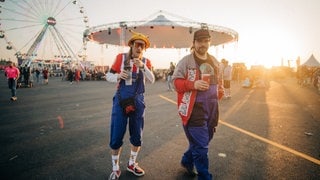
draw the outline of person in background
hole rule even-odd
[[[35,71],[34,67],[33,69],[30,70],[29,84],[29,86],[31,89],[34,85]]]
[[[227,60],[223,59],[222,58],[223,68],[223,82],[225,93],[225,98],[231,98],[231,88],[232,72],[232,67]]]
[[[62,72],[61,78],[62,76],[61,80],[64,81],[66,78],[66,68],[63,64],[61,67],[61,74]]]
[[[21,66],[18,66],[20,67],[16,67],[19,69],[20,75],[18,79],[17,80],[17,88],[18,88],[22,87],[23,77],[22,72],[23,74],[23,68],[25,67]],[[12,65],[17,66],[15,64]]]
[[[9,98],[13,101],[15,101],[17,100],[16,91],[17,84],[17,80],[20,76],[20,72],[18,68],[16,67],[12,61],[9,61],[8,63],[8,67],[5,68],[5,75],[7,78],[8,82],[8,86],[11,91],[11,98]]]
[[[44,67],[44,69],[42,71],[44,82],[46,84],[48,84],[49,73],[48,68]]]
[[[80,70],[76,68],[75,71],[75,75],[74,73],[76,83],[78,84],[81,78],[81,74]]]
[[[167,76],[167,81],[168,91],[172,91],[174,90],[172,82],[172,77],[175,67],[174,63],[172,62],[170,62],[170,65]]]
[[[143,176],[145,172],[138,164],[136,160],[142,144],[142,136],[144,125],[145,104],[144,100],[145,84],[146,78],[149,82],[154,83],[155,79],[151,69],[152,68],[151,61],[148,59],[143,57],[143,53],[150,45],[148,37],[140,33],[130,31],[132,35],[128,42],[129,49],[128,53],[124,53],[118,54],[111,68],[106,76],[107,81],[110,82],[117,83],[117,89],[113,98],[113,102],[111,118],[110,135],[110,141],[109,145],[111,149],[112,167],[112,172],[109,177],[109,179],[119,179],[121,172],[119,165],[120,155],[123,143],[123,139],[126,131],[127,124],[129,123],[129,130],[131,147],[131,151],[128,163],[127,164],[127,170],[137,176]],[[129,99],[131,99],[131,103],[122,103]],[[128,106],[124,105],[128,104]]]
[[[29,68],[26,64],[24,68],[23,69],[23,73],[22,71],[24,81],[24,85],[25,87],[29,87],[30,85],[30,74],[31,76],[30,66]]]
[[[36,71],[35,69],[37,83],[39,84],[40,80],[40,73],[41,73],[39,69],[40,68],[36,68]]]
[[[71,67],[70,69],[68,69],[67,73],[68,71],[67,75],[68,73],[67,77],[68,75],[68,79],[70,82],[70,84],[73,84],[73,82],[75,74],[72,69]]]
[[[81,80],[86,80],[87,79],[86,74],[87,73],[85,69],[82,69],[81,72]]]
[[[190,145],[183,155],[181,160],[181,164],[187,171],[192,176],[198,175],[198,180],[212,180],[212,175],[209,171],[209,166],[208,153],[209,143],[212,139],[216,130],[216,126],[218,125],[219,113],[219,100],[224,96],[223,92],[222,76],[219,70],[219,63],[214,56],[210,55],[208,52],[211,40],[211,36],[208,29],[201,29],[194,32],[193,44],[191,48],[191,53],[182,58],[178,63],[173,74],[173,80],[178,99],[177,97],[178,113],[181,118],[185,134]]]

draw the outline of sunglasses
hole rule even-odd
[[[134,44],[133,44],[135,48],[137,48],[142,47],[140,48],[145,49],[146,45],[145,47],[145,43],[138,42],[134,42]]]

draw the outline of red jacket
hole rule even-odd
[[[181,60],[180,60],[175,69],[173,76],[173,80],[177,94],[178,112],[182,120],[183,125],[187,125],[188,121],[190,118],[196,99],[197,95],[197,91],[194,87],[194,85],[195,81],[200,79],[200,71],[194,59],[193,54],[191,54],[186,56]],[[215,66],[219,66],[219,62],[212,56]],[[220,72],[216,72],[220,75],[218,78],[222,78]],[[219,80],[219,87],[222,87],[220,83],[221,83],[221,80]],[[219,98],[221,98],[221,95],[219,95]]]
[[[186,125],[191,115],[192,110],[196,99],[197,91],[194,87],[195,80],[199,80],[199,74],[198,70],[194,69],[192,73],[196,74],[195,75],[195,79],[191,78],[190,77],[187,73],[187,77],[185,79],[179,78],[174,80],[174,84],[176,88],[177,94],[178,112],[182,120],[183,125]]]

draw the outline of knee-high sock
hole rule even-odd
[[[137,159],[138,152],[131,151],[129,162],[129,165],[131,165],[135,163],[136,161],[136,157]]]
[[[119,170],[119,155],[112,155],[112,161],[113,171],[115,171]]]

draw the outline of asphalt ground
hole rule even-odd
[[[20,179],[107,179],[112,169],[110,151],[108,146],[109,138],[109,128],[112,99],[115,89],[115,85],[104,81],[82,81],[78,84],[71,84],[58,78],[49,78],[49,85],[37,84],[32,88],[18,88],[18,100],[14,102],[10,101],[10,93],[4,76],[1,71],[0,76],[0,137],[1,143],[0,172],[0,178],[5,180]],[[304,179],[309,180],[320,179],[320,95],[312,86],[306,87],[300,87],[293,78],[271,80],[269,88],[261,88],[245,89],[238,83],[232,82],[232,98],[220,101],[220,121],[214,138],[209,148],[210,170],[216,179],[220,180],[277,179]],[[127,133],[121,157],[120,167],[122,171],[121,179],[170,180],[186,180],[197,179],[188,176],[180,165],[181,156],[188,146],[177,112],[175,92],[167,91],[166,82],[159,81],[154,84],[147,84],[145,98],[147,107],[144,134],[144,143],[138,158],[138,163],[146,172],[145,176],[139,178],[125,171],[130,151]]]

